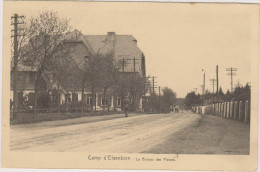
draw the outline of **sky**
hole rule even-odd
[[[70,18],[70,25],[74,28],[79,30],[86,35],[105,35],[112,30],[117,34],[132,35],[138,40],[137,44],[144,54],[146,58],[146,71],[147,75],[154,76],[158,86],[170,88],[177,93],[177,97],[185,97],[188,92],[194,91],[196,87],[201,94],[201,86],[203,82],[203,75],[202,68],[206,73],[206,89],[212,91],[213,87],[209,80],[216,77],[216,65],[219,65],[219,84],[225,93],[230,87],[230,76],[227,75],[226,68],[233,67],[239,69],[233,79],[234,85],[238,82],[243,85],[250,81],[252,33],[252,19],[249,10],[252,5],[240,4],[224,4],[172,3],[114,3],[58,2],[24,2],[18,2],[14,4],[10,2],[4,2],[4,17],[10,19],[12,14],[16,13],[27,17],[36,16],[39,12],[47,10],[56,11],[62,17]]]

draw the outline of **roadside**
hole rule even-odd
[[[70,119],[57,120],[53,121],[44,121],[36,123],[19,124],[15,125],[11,125],[11,128],[26,128],[31,127],[42,128],[57,127],[61,126],[74,125],[88,123],[96,122],[100,121],[111,120],[119,118],[125,118],[125,114],[123,113],[118,113],[116,114],[112,114],[93,116],[87,116]],[[138,113],[140,114],[130,113],[130,116],[149,115],[148,114],[144,114]]]
[[[16,119],[12,119],[11,117],[10,121],[11,125],[27,124],[34,123],[38,123],[46,121],[55,121],[71,119],[86,117],[101,116],[116,114],[123,114],[123,112],[105,111],[98,111],[96,112],[88,112],[80,113],[82,112],[62,113],[37,113],[34,117],[34,114],[32,113],[18,113]]]
[[[156,146],[149,150],[143,153],[168,154],[249,154],[250,136],[250,126],[247,124],[241,122],[215,116],[203,115],[203,117],[192,125],[182,130],[177,133],[172,134],[166,141],[161,144],[156,145]]]

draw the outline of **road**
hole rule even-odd
[[[186,149],[187,143],[192,144],[192,139],[194,142],[195,135],[185,139],[185,147],[178,146],[181,142],[177,142],[175,137],[181,134],[187,135],[187,133],[191,133],[190,129],[196,128],[200,122],[204,119],[204,115],[194,114],[190,112],[183,112],[175,114],[132,114],[126,119],[123,114],[118,114],[106,116],[90,117],[84,117],[75,119],[71,119],[59,121],[54,121],[31,124],[17,125],[11,125],[11,138],[10,149],[16,151],[28,151],[71,152],[108,153],[180,153]],[[249,135],[247,129],[243,124],[237,123],[240,127],[237,127],[247,131],[244,133]],[[207,133],[211,136],[199,134],[200,137],[204,137],[210,140],[212,136],[212,133]],[[216,147],[227,142],[228,144],[230,140],[223,140],[224,143],[220,140]],[[219,153],[213,151],[215,150],[220,151],[211,145],[213,152],[210,153]],[[226,133],[218,132],[218,135],[222,135]],[[246,142],[244,146],[247,151],[247,146]],[[189,148],[190,153],[195,152]],[[173,147],[177,147],[179,149],[173,149]],[[206,126],[211,124],[205,123]],[[236,137],[237,133],[233,133]],[[243,154],[244,149],[241,148]],[[227,120],[225,119],[218,118],[222,120]],[[237,150],[240,150],[239,145]]]

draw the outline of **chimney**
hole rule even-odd
[[[132,40],[134,41],[137,46],[137,40],[136,39]]]
[[[107,40],[110,41],[114,41],[115,39],[115,32],[108,32],[107,35]]]

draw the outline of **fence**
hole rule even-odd
[[[246,123],[249,123],[250,121],[250,102],[248,101],[234,101],[236,102],[230,101],[232,102],[227,102],[215,103],[210,105],[193,107],[193,111],[196,113],[211,115],[213,115],[225,118],[232,119],[236,120],[243,121]]]

